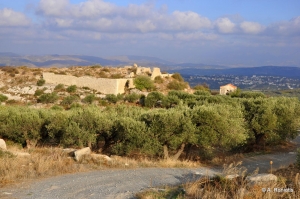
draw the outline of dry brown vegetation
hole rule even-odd
[[[29,152],[31,156],[17,156],[9,152],[0,151],[0,187],[19,182],[23,180],[35,179],[43,177],[55,176],[58,175],[72,173],[103,169],[122,168],[122,169],[148,167],[199,167],[199,163],[196,162],[186,161],[158,160],[153,160],[145,158],[141,158],[135,159],[126,157],[112,156],[111,162],[104,159],[100,159],[89,155],[84,156],[79,162],[77,162],[65,152],[64,152],[62,148],[36,148],[28,150],[22,149],[20,147],[10,146],[10,151]]]
[[[249,185],[245,179],[245,170],[232,165],[231,165],[225,169],[222,175],[213,177],[205,177],[195,182],[187,183],[180,186],[172,187],[165,187],[161,189],[153,189],[137,194],[137,197],[141,199],[155,199],[159,198],[162,199],[166,198],[189,199],[204,199],[208,198],[215,199],[260,199],[295,198],[300,198],[300,186],[299,182],[300,178],[299,176],[300,170],[293,165],[286,168],[279,169],[273,173],[278,176],[278,181],[276,182],[265,183],[261,184]],[[233,173],[240,173],[240,176],[231,180],[223,177],[233,172]],[[284,191],[275,191],[279,189],[287,189]],[[288,188],[294,190],[291,192],[287,190]],[[266,188],[266,192],[262,190]]]

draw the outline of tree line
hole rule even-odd
[[[205,91],[198,91],[194,94],[190,94],[180,91],[171,91],[166,95],[156,92],[150,93],[147,97],[143,96],[140,100],[143,107],[122,105],[102,107],[91,105],[64,110],[48,109],[36,109],[24,106],[0,106],[0,137],[31,147],[38,145],[51,145],[67,147],[80,147],[89,146],[95,150],[110,154],[127,155],[138,153],[148,156],[169,159],[177,159],[183,154],[188,155],[190,148],[196,148],[199,156],[206,154],[215,149],[219,149],[223,151],[252,149],[257,146],[281,144],[281,142],[296,137],[300,122],[300,104],[298,98],[276,97],[267,97],[262,94],[249,92],[241,93],[234,93],[229,96],[213,96]]]

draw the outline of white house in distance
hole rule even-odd
[[[232,84],[228,84],[226,85],[220,86],[220,95],[227,95],[225,94],[229,93],[234,91],[238,88]]]

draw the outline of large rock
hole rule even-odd
[[[0,139],[0,149],[3,150],[7,150],[6,144],[4,140],[2,139]]]
[[[272,182],[276,182],[277,180],[277,176],[276,176],[272,174],[256,174],[258,175],[248,176],[246,179],[249,183],[250,184],[254,185],[255,184],[267,183]]]
[[[20,157],[30,157],[30,154],[26,152],[16,152],[12,151],[11,154],[12,152],[15,156]]]
[[[112,161],[112,160],[109,156],[101,154],[91,154],[92,158],[93,158],[97,160],[97,159],[100,160],[104,160],[108,162]]]
[[[84,148],[83,148],[75,151],[74,154],[74,158],[76,161],[80,161],[82,157],[82,156],[86,155],[90,155],[91,153],[91,149],[88,147]]]

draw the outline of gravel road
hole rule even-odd
[[[135,193],[147,188],[156,187],[164,185],[174,185],[195,180],[207,175],[211,176],[220,171],[219,169],[203,168],[191,169],[159,168],[144,168],[136,169],[114,170],[92,171],[94,172],[81,173],[66,175],[35,181],[31,183],[26,183],[18,184],[18,188],[8,187],[0,189],[0,198],[11,199],[11,198],[24,199],[93,199],[129,199],[134,198]],[[287,166],[295,161],[296,155],[294,151],[287,153],[283,153],[263,155],[243,159],[243,164],[250,172],[259,167],[260,169],[260,173],[265,172],[270,169],[270,161],[272,160],[274,169],[283,166]],[[299,135],[294,141],[299,145],[300,141]]]

